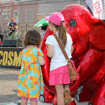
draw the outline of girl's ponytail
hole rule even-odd
[[[65,48],[67,40],[66,31],[63,21],[61,25],[61,26],[58,27],[59,35],[60,36],[58,36],[61,42],[64,47]]]

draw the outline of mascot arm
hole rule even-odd
[[[100,62],[102,54],[99,52],[93,49],[89,49],[86,54],[82,57],[79,65],[77,69],[77,70],[80,74],[80,79],[83,80],[88,78],[90,74],[91,71],[91,75],[92,74],[96,72],[95,68],[99,67],[99,62]],[[95,62],[99,61],[98,63]]]

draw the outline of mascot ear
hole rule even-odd
[[[89,35],[89,40],[92,46],[97,49],[100,50],[105,50],[105,23],[104,22],[100,20],[100,22],[94,24],[92,29],[90,30]]]

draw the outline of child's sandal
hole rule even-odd
[[[64,93],[64,101],[65,105],[69,105],[72,101],[73,100],[71,96],[70,95],[70,91],[69,90],[65,90]]]

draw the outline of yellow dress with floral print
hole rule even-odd
[[[37,98],[41,95],[39,94],[43,94],[43,89],[44,85],[43,80],[41,68],[38,60],[38,57],[43,56],[43,54],[41,50],[42,49],[36,48],[25,48],[21,53],[22,63],[21,68],[19,74],[18,80],[17,87],[18,96],[21,97],[33,98]]]

